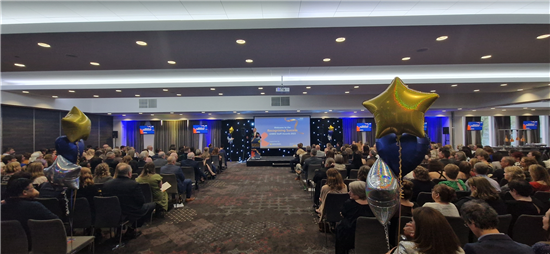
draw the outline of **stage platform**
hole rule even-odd
[[[293,158],[292,156],[288,156],[284,157],[280,156],[262,156],[261,159],[248,159],[246,163],[247,166],[262,166],[283,167],[290,167],[290,162]]]

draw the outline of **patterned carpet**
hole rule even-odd
[[[244,164],[234,163],[214,180],[202,185],[200,190],[195,192],[196,200],[180,208],[171,210],[164,219],[154,219],[152,224],[143,227],[141,236],[128,242],[125,247],[116,251],[110,251],[114,244],[110,240],[96,245],[96,253],[183,254],[199,253],[203,254],[212,253],[250,254],[261,253],[334,253],[334,237],[329,235],[328,247],[325,247],[325,234],[318,231],[309,193],[303,190],[298,181],[294,180],[295,175],[288,172],[289,168],[283,167],[248,167]]]

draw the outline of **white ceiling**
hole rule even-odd
[[[222,20],[267,19],[318,18],[351,17],[424,16],[447,15],[526,14],[547,14],[550,7],[549,1],[545,0],[396,0],[348,1],[233,1],[229,0],[215,1],[20,1],[4,1],[2,3],[2,24],[28,24],[51,23],[96,22],[191,20]]]

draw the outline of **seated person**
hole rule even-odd
[[[476,199],[480,199],[484,201],[490,205],[499,215],[507,214],[506,204],[504,202],[500,197],[496,190],[486,178],[477,176],[471,178],[466,182],[471,191],[471,195],[467,197],[462,198],[455,203],[456,207],[460,210],[462,205],[467,202]]]
[[[455,196],[455,191],[451,187],[442,184],[438,184],[433,188],[432,193],[432,197],[435,202],[428,202],[423,205],[423,207],[430,207],[441,212],[444,216],[453,217],[460,217],[458,210],[454,204],[450,203]]]
[[[323,179],[327,179],[327,176],[326,171],[331,168],[335,168],[335,160],[331,158],[328,158],[325,162],[325,167],[315,173],[315,177],[314,175],[313,181],[315,184],[314,202],[315,206],[319,207],[319,199],[321,191],[322,186],[321,185]]]
[[[41,220],[59,219],[59,218],[38,201],[33,201],[34,198],[38,197],[39,193],[33,186],[32,181],[27,178],[15,178],[8,182],[6,193],[8,197],[5,204],[1,206],[1,217],[2,221],[13,220],[19,221],[27,235],[29,246],[29,251],[31,246],[31,236],[28,225],[28,219]]]
[[[421,192],[431,192],[431,191],[435,184],[432,182],[429,173],[427,169],[421,166],[417,166],[413,171],[412,170],[414,179],[412,181],[414,185],[413,194],[411,201],[416,201],[417,196]]]
[[[530,183],[533,187],[533,192],[540,191],[550,191],[550,176],[547,169],[546,170],[543,166],[536,164],[534,164],[529,166],[529,170],[532,180]]]
[[[168,210],[168,195],[165,191],[161,191],[162,183],[162,176],[156,173],[155,167],[154,163],[148,162],[150,163],[146,163],[139,177],[137,177],[136,182],[141,183],[145,183],[150,185],[152,191],[153,199],[157,206],[156,213],[159,217],[163,217]]]
[[[109,165],[106,163],[101,163],[97,165],[94,172],[94,176],[93,178],[94,184],[103,183],[104,183],[112,179],[113,179],[110,173]]]
[[[507,235],[499,232],[498,227],[498,214],[493,208],[483,201],[474,200],[476,201],[470,201],[464,204],[460,211],[463,219],[472,232],[478,237],[477,242],[473,243],[468,243],[463,247],[466,254],[496,253],[501,254],[516,254],[520,253],[525,254],[533,254],[531,247],[527,245],[515,242]]]
[[[504,179],[500,182],[507,182],[501,188],[501,192],[500,194],[503,199],[510,199],[508,198],[503,198],[509,193],[510,189],[508,185],[509,182],[515,180],[524,180],[527,178],[526,177],[523,170],[518,166],[508,166],[504,168]]]
[[[501,191],[500,186],[500,184],[495,180],[491,178],[487,175],[489,171],[490,168],[486,162],[478,162],[474,164],[474,172],[476,176],[486,178],[498,193],[499,192]],[[471,180],[469,179],[466,183],[467,183]],[[481,157],[483,156],[479,156],[477,157]]]
[[[203,170],[201,170],[200,163],[201,162],[195,161],[195,155],[193,152],[189,152],[187,153],[186,154],[186,159],[180,161],[180,165],[183,167],[193,167],[195,175],[195,179],[193,179],[197,182],[202,181],[200,182],[204,182],[206,177]]]
[[[452,188],[456,191],[468,191],[468,189],[466,185],[462,180],[458,179],[457,178],[460,171],[458,166],[454,164],[447,164],[444,168],[445,174],[448,180],[440,182],[439,184],[443,184],[448,186]]]
[[[186,197],[185,201],[190,202],[194,200],[196,198],[192,197],[191,198],[192,190],[192,180],[190,179],[186,179],[180,167],[176,166],[175,163],[176,159],[172,157],[171,157],[167,160],[167,164],[165,166],[161,167],[160,172],[162,174],[174,174],[176,177],[178,184],[178,192],[180,195],[184,193],[186,193]]]
[[[532,248],[535,254],[545,254],[550,253],[550,243],[548,237],[546,237],[547,241],[541,242],[539,242],[533,245]],[[544,215],[542,219],[543,225],[543,229],[548,232],[550,228],[550,208]],[[550,234],[545,234],[548,236]]]
[[[137,182],[131,179],[132,175],[132,170],[130,165],[123,163],[118,163],[116,169],[116,178],[109,181],[105,182],[102,190],[103,196],[117,196],[121,206],[122,214],[128,217],[131,222],[137,222],[137,227],[140,227],[155,208],[155,202],[145,203],[145,198],[141,188]],[[133,228],[126,232],[131,236],[136,237],[140,234]]]
[[[533,187],[525,180],[514,180],[510,182],[509,181],[508,185],[510,189],[510,193],[514,200],[506,200],[507,209],[508,213],[512,215],[512,221],[511,226],[514,224],[518,217],[523,214],[530,215],[541,215],[548,209],[542,202],[535,198],[530,197]]]
[[[331,168],[326,171],[327,177],[327,181],[325,185],[321,187],[321,192],[319,200],[320,200],[320,206],[317,211],[320,215],[320,222],[322,221],[326,196],[330,193],[347,193],[348,189],[339,171],[333,168]],[[324,226],[320,223],[320,229]]]
[[[436,179],[441,179],[446,180],[446,177],[444,173],[444,167],[445,165],[440,161],[436,159],[434,160],[429,161],[427,168],[428,169],[431,180]]]
[[[336,227],[336,253],[347,253],[347,251],[354,248],[355,242],[355,237],[356,221],[359,216],[374,217],[374,214],[369,207],[365,190],[366,183],[362,181],[354,181],[349,184],[349,193],[350,199],[346,200],[343,205],[341,210],[342,220]]]

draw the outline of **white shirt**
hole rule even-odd
[[[451,203],[447,204],[442,204],[434,202],[428,202],[424,204],[423,207],[429,207],[439,211],[440,212],[445,216],[450,217],[460,217],[458,210],[455,205]]]
[[[155,155],[155,153],[153,151],[149,150],[148,151],[150,157],[151,157]]]

